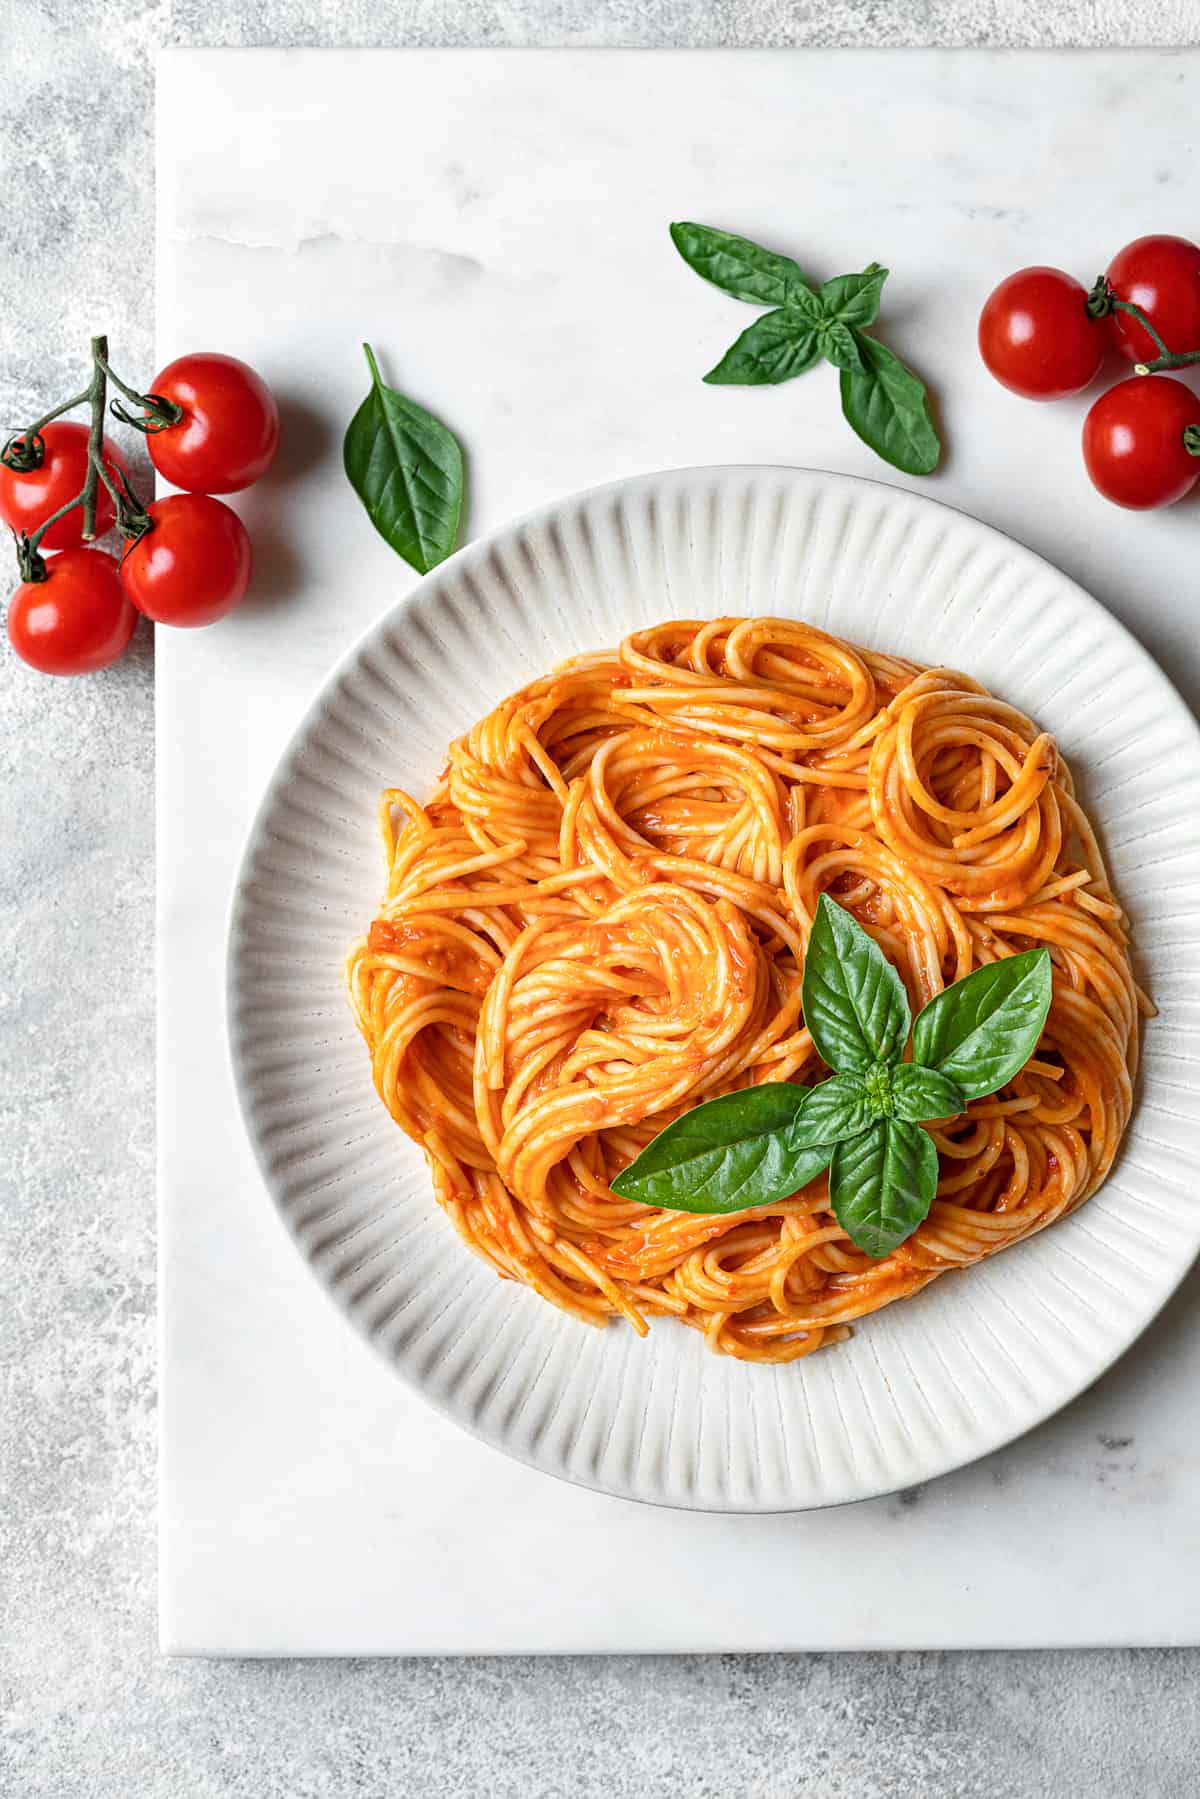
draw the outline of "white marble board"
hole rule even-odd
[[[472,534],[560,493],[654,466],[741,461],[809,463],[891,478],[837,419],[835,378],[819,372],[780,390],[709,390],[698,377],[753,315],[688,274],[665,235],[674,216],[718,222],[790,251],[820,279],[875,258],[891,266],[885,332],[936,384],[949,446],[944,470],[926,490],[1011,532],[1065,568],[1127,621],[1196,704],[1195,507],[1141,519],[1106,508],[1088,489],[1077,458],[1082,402],[1035,409],[1005,395],[980,369],[972,338],[981,296],[1008,269],[1045,259],[1090,278],[1119,244],[1149,228],[1196,232],[1197,157],[1191,115],[1200,57],[1188,52],[167,52],[158,72],[158,351],[228,348],[259,366],[281,396],[287,443],[273,475],[239,502],[258,554],[254,593],[236,617],[206,632],[158,634],[159,1043],[162,1375],[161,1638],[165,1650],[223,1655],[725,1650],[1200,1642],[1200,1459],[1194,1426],[1200,1347],[1195,1273],[1133,1353],[1068,1411],[1004,1452],[922,1490],[818,1515],[742,1518],[658,1511],[560,1485],[481,1446],[425,1407],[336,1314],[288,1241],[261,1187],[237,1112],[224,1042],[223,971],[227,902],[242,840],[262,786],[305,701],[332,660],[412,578],[369,527],[340,471],[340,434],[366,386],[359,343],[370,336],[394,380],[452,421],[470,449]]]

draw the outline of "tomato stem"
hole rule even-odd
[[[107,339],[104,335],[91,339],[93,371],[89,393],[90,419],[88,446],[88,467],[82,494],[83,517],[82,536],[85,542],[94,541],[95,534],[98,485],[102,470],[103,435],[107,368],[106,363]]]
[[[40,582],[47,578],[47,567],[44,559],[39,553],[39,544],[45,533],[55,522],[75,509],[82,503],[83,491],[50,514],[30,537],[23,531],[17,540],[17,553],[19,570],[23,581]]]
[[[1158,352],[1156,357],[1147,361],[1139,361],[1134,366],[1134,373],[1141,376],[1200,363],[1200,350],[1172,352],[1142,309],[1135,304],[1118,298],[1104,275],[1100,275],[1089,294],[1085,305],[1090,317],[1100,318],[1119,311],[1134,319],[1151,339]]]
[[[105,375],[127,400],[143,409],[143,417],[134,417],[114,399],[111,408],[114,416],[121,422],[146,434],[153,434],[179,422],[183,416],[183,409],[174,402],[153,393],[141,394],[124,383],[108,365],[105,351],[100,360]]]
[[[1200,457],[1200,425],[1190,424],[1184,428],[1182,435],[1183,442],[1186,452],[1192,457]]]
[[[1152,340],[1158,350],[1160,358],[1168,357],[1172,354],[1152,323],[1142,310],[1134,304],[1112,297],[1111,310],[1123,312],[1134,319]]]
[[[122,490],[120,493],[102,468],[101,473],[113,498],[117,515],[117,528],[128,541],[127,548],[141,539],[154,527],[154,520],[138,500],[123,469],[117,470]]]
[[[1134,373],[1140,376],[1192,365],[1200,362],[1200,351],[1177,353],[1165,351],[1150,362],[1140,362],[1134,365]]]
[[[106,383],[102,357],[107,348],[106,338],[92,338],[93,369],[91,381],[85,395],[91,411],[88,442],[88,466],[83,488],[76,496],[47,517],[31,535],[22,534],[18,544],[18,563],[23,580],[35,582],[45,581],[48,573],[46,562],[40,553],[40,544],[53,523],[81,505],[84,513],[82,536],[86,542],[95,538],[96,503],[102,443]]]
[[[42,424],[86,401],[90,409],[86,477],[81,491],[46,518],[32,534],[22,534],[17,541],[18,564],[22,580],[36,583],[48,579],[48,567],[39,547],[47,531],[60,519],[78,507],[83,507],[82,537],[87,543],[95,539],[98,491],[101,481],[112,499],[116,514],[116,525],[123,535],[136,541],[154,527],[152,519],[139,502],[122,473],[122,485],[119,489],[103,457],[103,435],[108,379],[140,404],[146,403],[113,374],[107,362],[107,338],[103,335],[91,339],[92,377],[87,390],[46,415],[25,436],[32,444]],[[27,464],[7,464],[23,472],[41,465],[42,444],[36,460]]]

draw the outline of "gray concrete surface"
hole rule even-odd
[[[131,657],[100,678],[55,684],[31,675],[0,649],[0,1529],[0,1795],[50,1799],[303,1799],[354,1794],[605,1799],[892,1799],[1174,1798],[1200,1787],[1199,1652],[319,1664],[168,1664],[156,1654],[154,1612],[153,838],[152,642],[140,633]],[[15,425],[68,388],[91,330],[106,325],[122,367],[149,370],[152,351],[152,51],[165,44],[1183,44],[1200,36],[1195,0],[831,0],[430,0],[7,0],[0,12],[3,313],[0,319],[0,419]]]

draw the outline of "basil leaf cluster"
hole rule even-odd
[[[617,1196],[657,1207],[697,1213],[731,1213],[779,1203],[828,1167],[831,1209],[856,1246],[873,1258],[885,1257],[914,1231],[928,1214],[938,1182],[938,1153],[923,1124],[960,1115],[970,1100],[994,1092],[1017,1074],[1035,1051],[1052,1001],[1052,969],[1048,950],[1032,950],[987,964],[940,993],[912,1020],[903,982],[871,936],[837,903],[823,894],[809,939],[803,977],[804,1020],[817,1050],[834,1074],[810,1089],[783,1082],[758,1085],[700,1104],[667,1126],[611,1184]],[[911,1030],[912,1060],[904,1060]]]
[[[928,475],[938,464],[941,448],[923,383],[883,344],[866,332],[878,319],[882,287],[889,271],[873,263],[860,273],[841,275],[814,289],[795,262],[738,236],[692,222],[674,222],[669,229],[679,254],[694,271],[736,299],[773,308],[748,327],[704,379],[711,384],[762,385],[788,381],[823,359],[838,368],[843,414],[859,437],[886,461],[906,473]]]

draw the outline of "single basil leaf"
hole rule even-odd
[[[790,1146],[796,1152],[833,1144],[846,1138],[858,1135],[869,1126],[877,1114],[863,1082],[856,1075],[837,1075],[811,1088],[791,1127]]]
[[[751,241],[717,229],[687,221],[670,224],[670,234],[678,252],[693,270],[724,291],[746,302],[780,306],[802,290],[811,293],[802,271],[791,259],[766,250]]]
[[[866,367],[859,349],[855,333],[845,324],[835,320],[822,326],[819,335],[820,353],[834,366],[842,370],[865,372]]]
[[[821,353],[816,328],[800,317],[783,308],[763,315],[747,328],[721,360],[703,379],[710,384],[778,384],[802,373],[817,361]]]
[[[371,390],[353,417],[345,435],[343,453],[345,472],[377,529],[394,551],[422,575],[449,556],[458,530],[464,494],[463,453],[451,432],[427,410],[383,383],[370,345],[364,345],[372,380]]]
[[[876,1064],[899,1057],[907,1037],[910,1015],[903,983],[882,952],[849,912],[822,894],[805,956],[803,991],[804,1020],[821,1057],[838,1072],[864,1075]]]
[[[1053,983],[1049,952],[1043,948],[1004,958],[981,967],[936,996],[919,1014],[914,1028],[913,1059],[953,1080],[967,1100],[991,1093],[1012,1079],[1034,1052],[1043,1029],[1051,1002]]]
[[[701,1103],[666,1127],[611,1184],[613,1192],[623,1198],[658,1207],[696,1213],[731,1213],[778,1202],[809,1182],[829,1164],[831,1147],[793,1152],[788,1133],[810,1090],[787,1083],[766,1083]]]
[[[915,1122],[931,1119],[956,1117],[966,1109],[966,1098],[957,1083],[939,1070],[914,1064],[900,1063],[890,1070],[893,1114],[900,1119]]]
[[[903,471],[915,475],[930,474],[940,460],[941,444],[929,413],[926,391],[921,381],[883,344],[864,334],[858,334],[858,344],[867,368],[865,374],[844,370],[841,375],[841,397],[844,416],[863,441],[886,461]]]
[[[784,309],[814,326],[823,324],[827,318],[819,295],[807,286],[794,286],[789,290]]]
[[[938,1156],[931,1138],[917,1124],[897,1118],[879,1120],[858,1137],[838,1144],[834,1149],[830,1177],[830,1195],[833,1212],[856,1246],[873,1258],[884,1257],[915,1230],[928,1214],[938,1183]]]
[[[872,263],[866,270],[837,277],[825,283],[820,289],[819,297],[825,316],[861,328],[873,324],[878,316],[882,287],[890,271]]]

